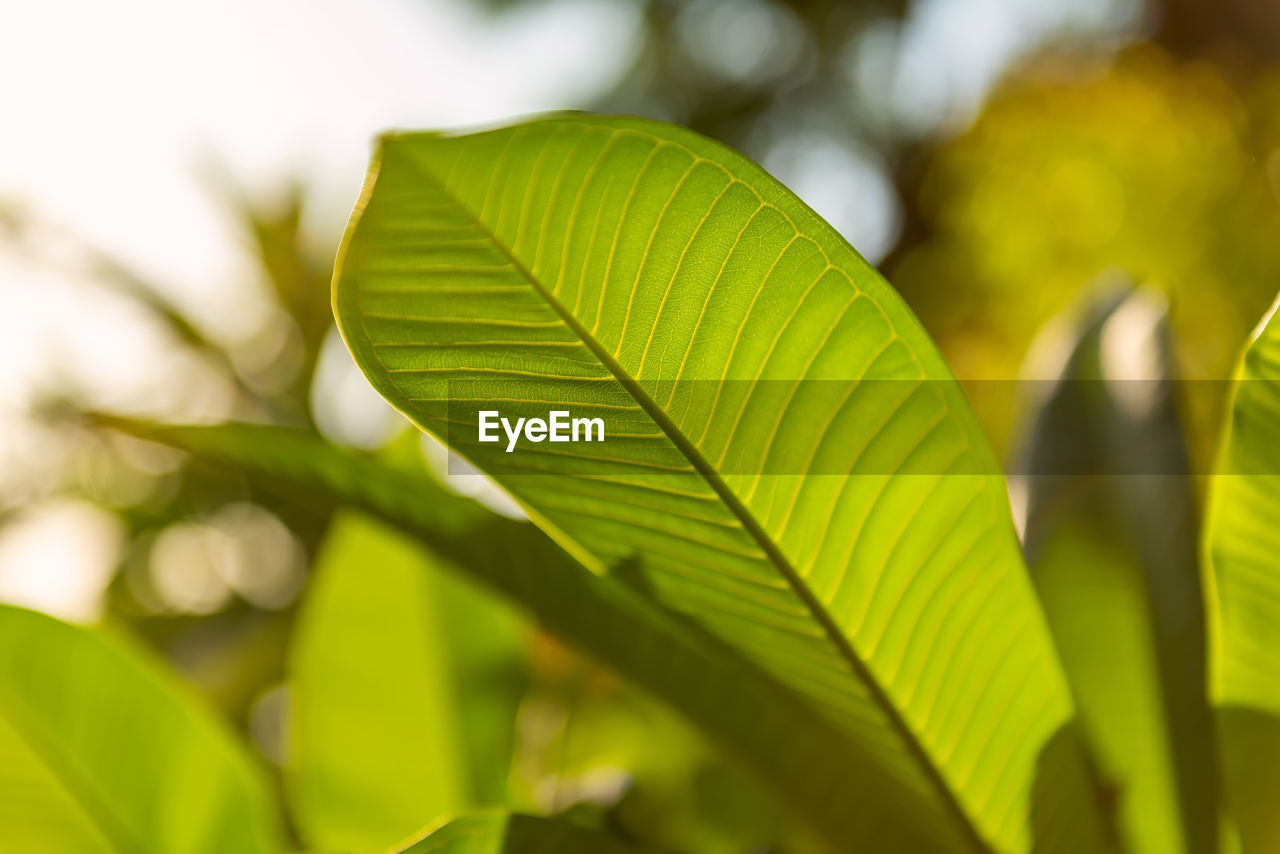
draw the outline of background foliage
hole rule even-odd
[[[983,85],[930,86],[927,59],[909,56],[910,33],[946,20],[945,3],[697,2],[639,1],[635,50],[625,70],[578,106],[671,119],[741,149],[795,189],[872,258],[907,301],[964,383],[998,452],[1012,458],[1029,443],[1029,429],[1001,381],[1018,375],[1037,332],[1056,318],[1074,319],[1097,277],[1118,272],[1165,294],[1172,339],[1166,370],[1173,376],[1219,381],[1230,373],[1240,343],[1274,296],[1280,248],[1280,13],[1264,2],[1047,4],[1039,16],[1014,3],[982,16],[1019,34]],[[325,787],[360,781],[364,762],[379,755],[406,781],[427,761],[433,790],[416,793],[442,809],[508,802],[538,813],[594,804],[634,839],[710,852],[776,845],[781,825],[755,784],[652,699],[441,573],[408,571],[431,559],[316,493],[275,495],[232,466],[201,465],[113,429],[46,413],[104,406],[98,389],[77,370],[51,373],[25,400],[39,454],[6,454],[0,480],[0,537],[16,541],[52,500],[76,499],[106,512],[92,517],[115,556],[95,617],[138,638],[257,750],[265,778],[295,805],[298,824],[282,833],[326,845],[390,845],[418,830],[414,806],[383,798],[372,804]],[[219,401],[208,415],[314,429],[332,444],[377,447],[398,465],[441,468],[442,451],[411,436],[389,437],[333,333],[328,284],[337,230],[317,227],[309,187],[292,177],[244,188],[211,166],[206,183],[259,266],[264,319],[249,331],[223,329],[115,250],[58,230],[32,202],[4,206],[6,250],[39,267],[66,269],[127,301],[132,324],[162,335],[172,356],[148,395],[105,401],[114,412],[162,414],[199,388]],[[356,670],[373,684],[366,695],[433,725],[399,733],[357,723],[380,708],[339,707],[340,721],[308,718],[305,698],[326,690],[329,633],[313,629],[321,615],[361,641]],[[1198,471],[1211,460],[1226,397],[1224,385],[1176,404],[1185,424],[1186,452]],[[301,785],[290,782],[308,734],[330,727],[368,733]],[[1092,561],[1144,565],[1132,530],[1071,539]],[[492,30],[553,12],[549,3],[480,2]],[[365,627],[405,625],[379,616],[409,608],[444,643],[384,636]],[[394,553],[379,585],[352,585],[350,554]],[[374,813],[404,829],[386,840],[368,836]],[[1052,533],[1036,583],[1054,585]],[[1203,505],[1200,483],[1171,500]],[[430,674],[417,688],[405,685],[405,671]],[[467,754],[499,758],[468,768]],[[475,479],[459,478],[452,486],[475,492]]]

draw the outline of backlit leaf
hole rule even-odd
[[[1280,797],[1280,328],[1274,307],[1257,329],[1237,371],[1233,399],[1209,499],[1205,544],[1217,612],[1211,612],[1212,639],[1211,692],[1219,712],[1229,801],[1247,852],[1280,850],[1280,825],[1275,820],[1275,805]]]
[[[369,380],[393,405],[506,485],[553,538],[599,573],[624,564],[633,583],[799,693],[867,753],[860,823],[845,844],[885,850],[878,815],[896,790],[914,792],[916,821],[975,848],[1092,850],[1102,845],[1094,799],[1071,728],[1072,703],[1010,523],[1004,483],[965,399],[925,333],[893,291],[845,241],[783,187],[745,158],[689,131],[645,120],[569,115],[466,136],[407,134],[384,137],[340,255],[333,299],[340,329]],[[496,409],[517,418],[561,410],[607,423],[604,444],[525,444],[517,454],[478,440],[477,413]]]

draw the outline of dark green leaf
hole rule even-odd
[[[1056,376],[1033,375],[1025,387],[1040,394],[1025,449],[1026,544],[1033,575],[1079,704],[1082,728],[1094,749],[1100,772],[1117,792],[1119,829],[1133,852],[1215,851],[1218,831],[1216,761],[1206,687],[1204,616],[1199,566],[1196,498],[1174,394],[1173,358],[1163,298],[1153,291],[1108,288],[1095,291],[1070,337],[1045,333],[1027,372],[1048,369],[1036,361],[1057,361]]]
[[[405,848],[400,849],[398,854],[625,854],[639,850],[615,839],[603,831],[583,828],[563,820],[541,818],[503,813],[485,813],[462,817],[447,823]]]
[[[263,487],[302,501],[339,501],[388,522],[417,538],[453,566],[512,600],[553,634],[598,658],[678,710],[715,744],[747,764],[789,815],[805,823],[835,851],[844,851],[854,833],[874,832],[885,850],[932,851],[954,848],[955,838],[933,823],[918,821],[925,807],[918,793],[894,781],[869,778],[862,772],[870,759],[847,735],[794,699],[788,691],[704,634],[662,614],[615,580],[591,574],[531,524],[495,515],[472,501],[450,493],[420,471],[395,467],[369,454],[336,448],[308,432],[273,427],[230,424],[210,427],[159,427],[130,422],[108,421],[136,435],[186,450],[211,465],[245,472]]]

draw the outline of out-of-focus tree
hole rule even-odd
[[[1280,210],[1268,171],[1280,148],[1271,74],[1241,92],[1210,63],[1182,63],[1147,45],[1127,53],[1114,67],[1089,75],[1046,59],[996,96],[973,127],[933,152],[921,183],[919,206],[930,236],[896,255],[888,272],[937,337],[961,376],[996,378],[1010,377],[1034,330],[1067,305],[1082,284],[1114,266],[1168,292],[1184,375],[1192,379],[1220,379],[1228,376],[1238,345],[1271,298],[1280,264]]]

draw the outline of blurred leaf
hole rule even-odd
[[[846,850],[849,829],[875,820],[884,845],[900,843],[912,850],[933,850],[937,842],[918,820],[916,794],[895,780],[881,781],[877,809],[870,814],[848,808],[868,798],[868,781],[861,772],[870,758],[841,731],[767,676],[694,628],[662,613],[613,578],[591,574],[532,525],[495,515],[473,501],[450,493],[421,472],[395,467],[371,455],[329,445],[314,434],[285,428],[229,424],[211,427],[170,427],[102,418],[119,429],[190,452],[205,463],[250,474],[262,487],[305,503],[339,501],[385,521],[418,538],[452,566],[501,593],[532,614],[546,630],[609,665],[680,712],[712,742],[746,764],[789,816],[813,830],[834,851]],[[1056,778],[1044,782],[1052,790]]]
[[[640,119],[567,115],[463,137],[408,133],[383,138],[339,257],[333,300],[340,328],[368,379],[393,405],[504,484],[566,548],[600,570],[623,562],[654,599],[740,652],[842,727],[872,758],[857,769],[868,785],[846,846],[870,845],[891,802],[910,803],[914,826],[944,845],[1024,851],[1034,843],[1076,851],[1104,846],[1093,791],[1077,750],[1043,751],[1073,716],[1072,702],[1010,525],[1004,482],[961,391],[924,332],[889,286],[838,234],[753,162],[687,130]],[[548,406],[606,419],[611,431],[605,444],[531,445],[519,454],[477,441],[476,414],[497,399],[506,417],[545,416]],[[1053,781],[1053,807],[1037,805],[1039,774]],[[955,680],[951,654],[961,648],[967,677]],[[715,392],[701,395],[676,381],[705,380]],[[909,802],[887,787],[894,782],[913,792]],[[1053,829],[1032,826],[1053,809]],[[766,459],[786,473],[763,476]],[[896,843],[876,837],[877,850],[892,850]]]
[[[666,850],[685,850],[708,854],[737,854],[744,851],[779,851],[781,829],[776,814],[760,791],[723,764],[703,758],[695,752],[690,762],[683,753],[673,756],[653,756],[654,763],[665,758],[667,765],[682,766],[658,769],[641,767],[632,786],[610,811],[611,823],[626,830],[629,838],[642,839]],[[785,839],[787,853],[805,850],[793,836]],[[674,743],[669,741],[658,741],[666,746]]]
[[[1246,852],[1280,850],[1280,829],[1275,808],[1280,799],[1280,649],[1280,323],[1275,320],[1278,301],[1257,328],[1237,370],[1233,399],[1209,499],[1205,541],[1206,556],[1212,568],[1214,613],[1212,618],[1213,658],[1211,696],[1219,708],[1229,800]]]
[[[1217,819],[1216,757],[1206,690],[1203,608],[1197,555],[1196,504],[1179,416],[1172,396],[1174,372],[1165,307],[1158,292],[1123,289],[1096,289],[1066,340],[1046,331],[1038,349],[1061,364],[1054,377],[1031,376],[1027,387],[1048,392],[1036,404],[1024,452],[1027,496],[1025,542],[1033,576],[1077,698],[1082,727],[1095,750],[1102,775],[1118,789],[1120,830],[1134,852],[1212,852],[1216,849]]]
[[[781,838],[786,840],[786,851],[796,854],[802,850],[797,829],[782,822],[777,808],[758,784],[717,752],[683,720],[636,689],[587,662],[580,661],[553,641],[541,637],[533,650],[536,678],[522,706],[519,747],[513,784],[528,787],[525,800],[545,815],[580,806],[606,810],[609,824],[628,839],[669,851],[695,851],[699,854],[738,854],[745,851],[772,851]]]
[[[462,817],[447,823],[407,847],[399,849],[399,854],[623,854],[640,850],[622,843],[603,831],[584,828],[562,819],[552,819],[504,813],[482,813]]]
[[[517,624],[490,601],[443,572],[429,553],[398,532],[356,515],[337,517],[322,547],[294,635],[290,660],[291,714],[293,723],[292,806],[304,839],[318,849],[361,850],[387,847],[425,825],[465,808],[503,805],[515,716],[521,690]]]
[[[190,693],[142,651],[117,638],[62,623],[45,615],[0,605],[0,851],[109,851],[164,854],[208,854],[278,852],[282,847],[273,800],[257,768]]]

